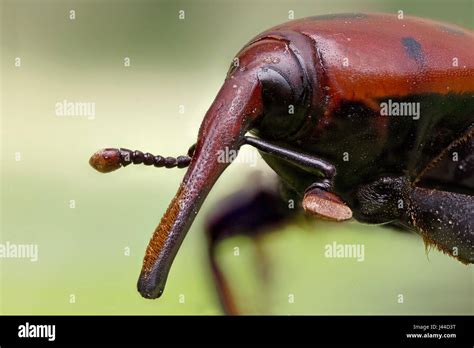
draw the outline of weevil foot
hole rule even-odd
[[[322,219],[338,222],[348,220],[352,218],[352,210],[344,203],[342,199],[333,193],[325,190],[319,187],[310,187],[305,193],[302,204],[304,210],[308,213]]]

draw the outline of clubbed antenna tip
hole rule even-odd
[[[111,148],[105,148],[107,149],[102,149],[94,153],[90,158],[89,163],[93,168],[102,173],[106,173],[111,172],[120,168],[121,166],[121,158],[119,149]]]
[[[134,151],[123,148],[118,149],[114,148],[107,148],[98,151],[92,155],[89,161],[90,164],[93,168],[102,173],[108,173],[130,164],[142,164],[149,166],[172,168],[176,167],[183,168],[189,166],[194,149],[194,145],[188,150],[188,156],[169,157],[165,157],[158,155],[156,156],[150,153],[144,153],[138,150]]]

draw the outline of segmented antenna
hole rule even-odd
[[[128,149],[122,148],[118,149],[114,148],[106,148],[98,151],[92,155],[89,161],[90,165],[99,172],[106,173],[119,169],[121,167],[125,167],[131,164],[142,164],[149,166],[172,168],[176,167],[183,168],[188,167],[194,154],[195,144],[188,149],[188,155],[175,157],[165,157],[158,155],[154,155],[150,153],[144,153],[137,150],[133,151]]]

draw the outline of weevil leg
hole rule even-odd
[[[319,183],[315,183],[307,189],[303,197],[302,206],[306,213],[310,214],[322,219],[338,222],[348,220],[352,218],[352,210],[344,203],[342,199],[335,194],[326,190],[319,185]]]
[[[422,236],[427,246],[434,245],[440,250],[456,258],[460,261],[466,264],[474,262],[474,196],[457,193],[417,187],[414,187],[411,191],[408,224],[414,227]]]
[[[243,140],[243,144],[251,145],[267,155],[274,156],[285,160],[297,166],[310,173],[321,175],[321,173],[326,180],[331,181],[336,174],[336,169],[334,165],[318,157],[287,148],[258,138],[246,136]]]
[[[455,191],[461,193],[474,194],[474,125],[461,136],[457,139],[444,150],[433,160],[426,167],[418,176],[415,180],[416,186],[424,187],[441,188],[446,191]]]
[[[390,223],[404,226],[418,233],[423,237],[426,246],[434,245],[440,250],[456,258],[463,263],[473,263],[474,245],[474,196],[467,194],[420,187],[414,185],[405,177],[383,177],[369,184],[364,185],[357,189],[354,200],[354,215],[360,221],[372,223]]]
[[[220,241],[231,236],[244,235],[251,237],[257,243],[261,243],[260,237],[265,233],[276,229],[287,221],[300,210],[296,207],[289,207],[284,197],[291,193],[288,188],[279,182],[269,185],[254,185],[250,188],[233,194],[223,201],[219,203],[219,207],[208,218],[206,229],[208,240],[208,253],[213,278],[216,286],[219,299],[224,312],[229,315],[236,315],[240,313],[232,290],[218,262],[217,247]],[[257,245],[256,255],[258,264],[257,268],[261,274],[263,281],[268,277],[267,261],[263,253],[261,246]]]
[[[426,245],[434,245],[439,249],[457,258],[464,263],[474,263],[474,257],[474,125],[472,125],[435,158],[417,177],[410,195],[410,200],[412,205],[409,223],[419,230],[425,241]]]
[[[308,177],[308,174],[313,174],[312,179],[317,176],[317,182],[312,181],[308,187],[304,186],[306,189],[302,202],[302,206],[306,212],[319,218],[334,221],[343,221],[352,218],[352,211],[343,201],[340,197],[331,192],[334,178],[336,174],[336,169],[334,165],[318,157],[290,149],[258,138],[250,137],[244,137],[243,143],[253,146],[258,149],[268,164],[276,171],[282,174],[289,171],[293,172],[298,171],[305,175],[290,175],[290,177],[296,177],[300,178],[298,183],[293,182],[292,185],[301,189],[301,185],[307,180],[304,176]],[[277,157],[286,161],[286,165],[281,163],[272,161],[269,157]],[[281,167],[278,169],[273,166]]]
[[[283,147],[278,145],[258,138],[250,137],[245,137],[243,141],[244,144],[252,145],[260,151],[264,157],[273,156],[283,159],[299,168],[304,172],[315,174],[320,177],[317,182],[315,182],[308,187],[303,198],[302,205],[306,212],[317,217],[334,221],[342,221],[350,219],[352,215],[350,208],[337,196],[331,192],[332,181],[336,173],[336,169],[334,165],[318,157]]]

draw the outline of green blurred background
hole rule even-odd
[[[296,18],[338,12],[396,12],[449,21],[473,29],[473,1],[277,1],[273,0],[217,1],[1,1],[1,242],[39,244],[39,261],[33,262],[23,259],[0,259],[0,312],[6,314],[221,314],[208,267],[203,226],[206,216],[220,199],[245,185],[251,172],[269,170],[260,158],[256,168],[236,162],[225,172],[210,195],[183,244],[172,268],[163,298],[152,301],[141,298],[135,286],[147,242],[178,186],[185,171],[132,167],[107,175],[98,174],[88,166],[88,158],[95,150],[105,147],[124,147],[168,155],[182,155],[195,140],[200,122],[216,94],[235,53],[251,38],[267,28],[288,20],[288,11],[293,10]],[[224,241],[219,248],[219,259],[237,294],[240,307],[244,313],[297,314],[473,314],[473,270],[433,249],[426,255],[422,240],[417,235],[352,222],[339,225],[325,222],[312,222],[288,227],[264,237],[262,244],[271,266],[271,279],[266,285],[259,279],[255,263],[255,246],[248,238],[238,237]],[[365,261],[324,258],[324,245],[334,242],[365,244]],[[96,102],[96,118],[56,116],[55,104],[64,100]],[[185,20],[178,20],[178,10],[185,10]],[[69,20],[70,9],[76,11],[76,20]],[[131,67],[124,67],[124,57],[130,57]],[[15,67],[15,57],[21,57],[21,67]],[[233,256],[235,246],[240,247],[240,256]],[[398,294],[403,294],[404,302],[398,303]],[[75,200],[75,208],[70,209],[70,200]]]

